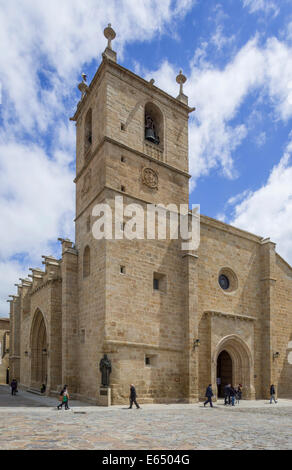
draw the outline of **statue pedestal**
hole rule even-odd
[[[108,387],[101,386],[100,389],[99,393],[99,397],[98,402],[100,406],[111,406],[111,389],[112,388]]]

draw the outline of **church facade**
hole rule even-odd
[[[221,396],[225,383],[243,384],[243,398],[250,399],[267,397],[272,383],[276,386],[278,396],[292,398],[292,268],[277,254],[274,242],[200,215],[200,243],[196,250],[182,250],[180,239],[97,239],[93,234],[97,204],[105,204],[113,209],[118,195],[126,205],[138,204],[146,210],[148,205],[186,205],[189,199],[188,144],[188,117],[193,110],[183,92],[184,76],[180,73],[177,80],[180,85],[179,96],[175,98],[118,64],[111,43],[115,35],[110,26],[104,32],[109,41],[100,66],[89,86],[85,77],[79,86],[82,96],[72,120],[76,123],[76,240],[60,239],[62,254],[60,259],[43,255],[44,270],[32,269],[29,278],[22,280],[10,301],[10,372],[23,388],[38,389],[45,383],[47,394],[57,393],[63,383],[68,385],[71,396],[99,404],[101,383],[100,360],[106,354],[111,364],[110,383],[112,404],[124,403],[128,400],[130,383],[134,383],[141,403],[195,402],[203,398],[206,387],[210,382],[217,396]]]

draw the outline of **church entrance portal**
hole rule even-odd
[[[43,384],[47,385],[47,335],[45,323],[44,318],[41,312],[37,311],[35,315],[34,320],[32,325],[31,336],[31,387],[36,389],[40,389]]]
[[[218,393],[218,397],[223,397],[224,395],[224,387],[228,384],[232,384],[232,360],[230,356],[227,351],[223,350],[219,355],[217,361],[217,381]]]

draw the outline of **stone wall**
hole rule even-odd
[[[5,384],[6,382],[6,378],[7,370],[9,366],[9,360],[10,338],[10,324],[9,319],[0,318],[0,384]]]

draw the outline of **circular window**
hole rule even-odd
[[[222,274],[222,275],[219,276],[219,284],[222,289],[227,290],[229,288],[230,284],[229,280],[227,276]]]
[[[222,268],[219,273],[218,280],[219,285],[223,291],[224,290],[227,294],[236,290],[238,286],[238,281],[236,276],[234,272],[229,268]]]

